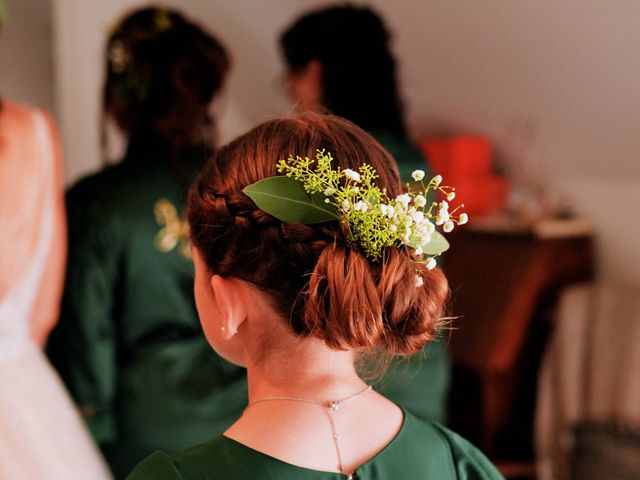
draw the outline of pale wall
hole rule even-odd
[[[0,96],[40,107],[49,110],[53,109],[53,88],[51,30],[51,0],[4,0],[8,15],[5,25],[0,30]]]
[[[535,125],[535,134],[529,145],[530,167],[597,224],[601,249],[600,268],[605,277],[640,282],[640,250],[634,244],[640,236],[640,223],[635,208],[640,198],[640,170],[637,165],[640,149],[640,64],[637,60],[639,2],[632,0],[577,0],[561,2],[554,0],[405,0],[393,1],[372,1],[385,16],[394,34],[410,125],[415,134],[469,131],[484,133],[496,141],[500,168],[514,170],[519,164],[513,154],[515,139],[524,125]],[[234,70],[219,111],[222,140],[226,140],[264,118],[288,110],[288,103],[278,82],[282,70],[276,47],[276,34],[302,10],[326,3],[309,0],[229,1],[189,0],[164,3],[181,6],[204,22],[224,40],[234,56]],[[102,43],[110,22],[126,7],[142,4],[132,0],[53,0],[57,46],[57,92],[67,153],[68,180],[98,167],[97,107],[102,64]]]

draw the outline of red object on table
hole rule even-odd
[[[446,138],[425,138],[419,142],[420,146],[428,159],[433,173],[442,175],[444,179],[444,184],[454,186],[458,197],[465,206],[464,210],[472,217],[486,215],[500,211],[505,206],[508,188],[508,183],[505,178],[492,174],[491,163],[493,149],[491,143],[485,137],[465,135]]]
[[[506,180],[502,177],[484,174],[476,176],[466,176],[448,175],[444,183],[455,187],[457,199],[464,204],[464,210],[473,219],[481,216],[501,211],[506,203],[508,190],[508,185]]]
[[[431,166],[435,172],[447,177],[465,175],[469,176],[484,175],[491,173],[492,144],[485,138],[478,136],[455,136],[450,138],[424,139],[420,141],[420,145],[429,160]]]

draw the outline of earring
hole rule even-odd
[[[225,332],[223,331],[225,331],[225,327],[223,326],[221,326],[221,331]]]

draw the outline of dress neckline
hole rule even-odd
[[[348,475],[337,471],[321,470],[317,470],[301,466],[278,458],[244,444],[223,434],[221,436],[224,441],[233,445],[237,448],[244,450],[273,462],[301,472],[309,472],[318,475],[325,475],[329,478],[347,478]],[[402,422],[399,430],[387,444],[371,458],[357,467],[352,473],[358,478],[358,473],[364,468],[378,461],[389,453],[399,442],[401,438],[405,436],[407,428],[409,412],[404,408],[396,404],[402,413]]]

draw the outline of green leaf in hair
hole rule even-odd
[[[314,224],[326,222],[338,219],[337,210],[333,205],[325,202],[326,197],[319,193],[308,194],[301,182],[285,176],[275,176],[260,181],[244,188],[243,192],[263,211],[286,223]]]

